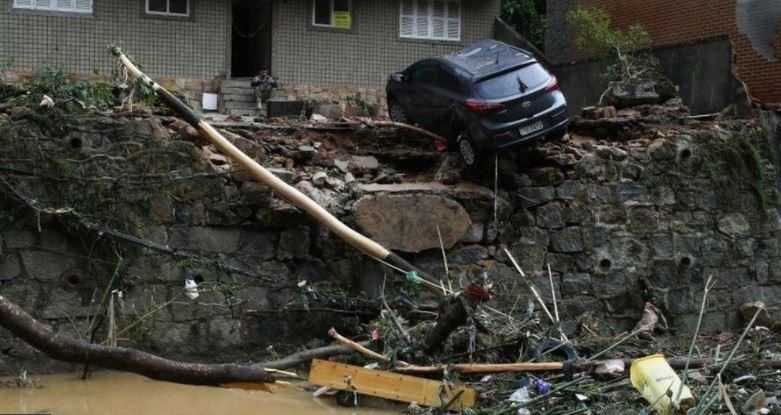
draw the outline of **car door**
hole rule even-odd
[[[455,108],[457,105],[462,104],[465,99],[465,88],[462,80],[458,75],[456,71],[446,65],[438,64],[437,86],[432,92],[429,97],[430,107],[430,113],[433,120],[433,129],[443,135],[448,136],[453,134],[457,134],[456,129],[459,129],[454,124]]]
[[[406,112],[411,119],[422,127],[429,129],[433,127],[435,123],[435,119],[432,115],[432,110],[431,97],[436,87],[438,71],[438,63],[430,61],[425,61],[411,68],[409,75],[408,102],[405,106]]]

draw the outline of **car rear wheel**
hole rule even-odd
[[[466,165],[470,166],[474,166],[477,162],[477,150],[473,143],[467,138],[463,136],[460,136],[457,143],[460,155]]]
[[[399,102],[394,100],[390,102],[388,110],[390,119],[395,122],[404,123],[409,123],[404,109]]]

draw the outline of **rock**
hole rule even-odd
[[[343,114],[341,106],[339,104],[327,102],[316,102],[313,108],[313,112],[326,118],[332,120],[338,120],[342,118]]]
[[[340,214],[344,211],[346,202],[349,196],[344,193],[335,192],[332,190],[324,188],[317,188],[309,181],[300,181],[295,187],[331,213],[336,215]]]
[[[311,160],[313,158],[317,151],[313,146],[301,145],[293,155],[295,161],[305,162]]]
[[[555,189],[551,185],[546,187],[526,187],[519,189],[517,193],[520,202],[523,207],[530,207],[540,205],[552,200],[555,196]]]
[[[569,227],[561,230],[552,232],[551,237],[551,246],[554,252],[574,253],[583,251],[584,247],[580,227]]]
[[[329,121],[326,117],[322,115],[317,113],[313,113],[310,117],[309,121],[316,123],[325,123]]]
[[[342,173],[348,173],[349,171],[349,161],[337,159],[335,160],[334,161],[334,166],[338,168]]]
[[[21,273],[22,269],[19,259],[17,255],[12,253],[5,256],[4,257],[0,256],[0,281],[4,280],[8,280],[13,278],[17,276]]]
[[[589,274],[583,273],[564,273],[562,276],[560,291],[562,296],[568,296],[580,294],[587,294],[592,292],[591,284],[591,278]]]
[[[774,321],[766,307],[765,303],[758,301],[741,304],[740,309],[741,315],[746,322],[750,321],[757,312],[759,312],[756,322],[756,325],[767,327],[773,327]]]
[[[274,258],[276,251],[276,244],[274,235],[269,232],[261,232],[245,229],[242,231],[239,248],[242,255],[250,257],[254,259],[267,260]]]
[[[721,218],[718,222],[718,230],[729,236],[734,237],[748,234],[750,230],[750,224],[744,215],[739,213],[732,213]]]
[[[465,243],[478,243],[482,241],[484,236],[484,224],[480,222],[473,222],[469,227],[466,233],[461,237],[460,242]]]
[[[530,178],[535,186],[547,186],[560,184],[564,180],[564,176],[558,168],[550,167],[543,167],[539,168],[533,169],[528,173]]]
[[[251,181],[246,181],[241,183],[239,190],[242,202],[253,207],[257,207],[261,208],[268,207],[272,196],[272,192],[270,188],[257,182]]]
[[[280,236],[277,253],[277,259],[284,260],[296,258],[305,258],[309,255],[310,241],[309,227],[301,225],[294,228],[283,231]]]
[[[199,132],[193,127],[182,119],[176,118],[173,122],[168,125],[168,127],[176,132],[179,136],[181,138],[192,142],[199,146],[205,145],[209,142],[205,138],[201,136]]]
[[[400,250],[406,252],[418,252],[427,249],[440,247],[437,232],[437,226],[441,232],[443,243],[446,249],[452,247],[464,234],[472,223],[464,208],[454,200],[438,196],[419,194],[388,195],[387,194],[364,196],[355,203],[354,213],[357,224],[373,239],[387,248]]]
[[[315,186],[319,187],[323,187],[326,183],[328,177],[327,173],[323,171],[319,171],[312,176],[312,182]]]
[[[455,264],[464,265],[480,263],[488,258],[488,252],[485,247],[478,245],[470,245],[462,248],[451,254],[449,261]]]
[[[362,173],[376,171],[379,167],[379,162],[375,157],[371,156],[352,156],[349,162],[348,167],[352,172],[360,174]]]
[[[610,82],[608,92],[606,95],[606,102],[607,102],[619,109],[641,105],[652,104],[658,104],[661,100],[661,96],[656,90],[657,82],[652,82],[630,83],[614,82]]]
[[[60,254],[44,251],[22,251],[20,254],[25,269],[29,277],[39,280],[46,281],[52,281],[60,277],[64,270],[70,269],[76,266],[76,262],[72,257]]]
[[[236,251],[240,238],[240,231],[236,228],[196,227],[174,227],[172,231],[169,243],[172,248],[212,253],[231,253]]]
[[[29,248],[36,244],[37,236],[36,232],[25,230],[3,230],[2,232],[5,248],[10,249]]]
[[[442,157],[435,173],[434,179],[445,184],[454,184],[461,180],[462,175],[463,163],[460,156],[454,153],[445,153]]]
[[[564,228],[564,222],[562,214],[562,210],[556,202],[552,202],[541,206],[536,209],[536,222],[538,226],[548,229]]]
[[[273,174],[289,184],[292,184],[295,177],[295,174],[291,171],[285,168],[269,168],[268,170]]]

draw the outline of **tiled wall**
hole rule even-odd
[[[192,13],[190,18],[171,19],[149,17],[143,13],[143,0],[94,0],[94,14],[89,16],[61,13],[32,12],[12,9],[12,0],[0,0],[0,63],[12,58],[11,70],[32,71],[45,66],[56,66],[72,73],[92,73],[95,69],[106,76],[115,66],[115,62],[107,52],[106,46],[111,43],[117,44],[138,62],[148,74],[154,77],[164,76],[172,78],[211,78],[224,75],[227,66],[226,59],[229,44],[230,0],[192,0]]]
[[[272,70],[283,84],[332,86],[337,85],[350,85],[370,87],[381,87],[391,72],[397,71],[422,58],[451,52],[475,41],[492,37],[494,19],[499,13],[500,0],[462,0],[462,42],[442,42],[400,39],[398,30],[399,0],[353,0],[353,29],[349,31],[327,30],[311,27],[311,0],[274,0]]]

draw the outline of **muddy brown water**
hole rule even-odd
[[[253,414],[345,415],[349,414],[372,415],[398,414],[403,407],[376,401],[366,402],[358,408],[346,408],[336,405],[334,397],[313,398],[311,393],[289,387],[272,386],[272,393],[234,389],[194,386],[155,381],[138,375],[109,371],[95,373],[86,381],[81,380],[78,374],[45,375],[33,377],[39,387],[15,388],[0,388],[0,414],[17,413],[49,413],[59,415],[170,415],[228,414],[232,415]]]

